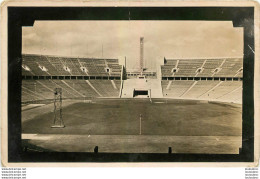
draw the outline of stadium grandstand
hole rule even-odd
[[[170,146],[172,153],[193,153],[238,154],[242,144],[242,105],[243,58],[208,58],[180,59],[162,58],[155,69],[147,69],[144,64],[143,42],[144,38],[140,38],[140,58],[138,67],[134,69],[127,69],[125,64],[119,64],[119,59],[73,57],[27,54],[22,54],[22,137],[25,148],[30,147],[41,151],[78,152],[93,152],[94,147],[101,152],[132,153],[165,153]],[[60,115],[59,119],[61,125],[57,127],[55,122],[57,118],[56,114]],[[51,125],[53,117],[55,125]],[[50,136],[43,140],[42,136]]]
[[[43,100],[48,100],[53,99],[53,90],[58,87],[63,89],[63,99],[81,99],[97,97],[118,97],[121,86],[122,65],[119,65],[117,59],[100,59],[80,58],[60,57],[36,55],[31,55],[27,54],[22,56],[22,78],[23,76],[22,85],[22,102],[33,102]]]
[[[163,63],[158,71],[148,71],[144,68],[141,70],[126,70],[125,74],[123,73],[124,69],[123,65],[119,65],[118,59],[106,59],[84,58],[64,57],[40,55],[34,55],[24,54],[22,57],[22,102],[30,102],[44,100],[50,100],[54,97],[52,93],[54,88],[59,87],[63,89],[63,99],[82,99],[99,97],[122,98],[142,97],[159,98],[163,97],[166,98],[187,99],[230,102],[242,104],[242,86],[243,62],[242,58],[196,59],[163,59]],[[145,95],[134,95],[135,91],[143,91]]]
[[[52,92],[55,87],[59,87],[63,89],[63,99],[79,99],[99,97],[110,97],[114,98],[121,97],[134,97],[132,88],[135,84],[139,87],[137,83],[140,72],[128,71],[127,76],[128,80],[124,80],[123,90],[121,87],[123,71],[123,66],[118,64],[118,59],[99,59],[58,57],[34,55],[22,55],[22,74],[23,79],[22,84],[22,102],[29,102],[52,99],[53,95]],[[198,59],[194,60],[190,59],[164,59],[164,65],[161,65],[161,80],[156,77],[157,72],[143,72],[142,75],[149,80],[144,83],[146,92],[150,90],[157,96],[169,98],[186,99],[193,99],[242,103],[242,77],[243,69],[242,65],[243,61],[241,58],[217,59]],[[121,90],[125,91],[131,95],[121,96]],[[162,88],[162,95],[158,94],[158,88]],[[162,83],[158,84],[158,79]],[[155,85],[151,88],[151,83]]]
[[[161,67],[162,81],[163,96],[165,97],[189,99],[194,99],[216,101],[221,101],[238,103],[242,104],[242,90],[243,58],[232,58],[210,59],[168,59],[164,58],[164,63]]]

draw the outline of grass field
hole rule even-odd
[[[56,151],[91,151],[95,145],[103,146],[103,152],[167,152],[167,146],[175,146],[173,152],[203,153],[209,151],[205,153],[237,153],[238,149],[241,144],[242,126],[242,105],[218,103],[211,103],[198,101],[155,99],[152,103],[147,99],[117,100],[108,99],[106,100],[98,100],[93,103],[76,102],[68,105],[63,108],[63,119],[66,127],[61,129],[51,128],[53,120],[53,112],[48,110],[42,115],[38,109],[27,110],[25,117],[36,110],[38,110],[39,114],[29,119],[23,120],[22,129],[24,136],[34,134],[47,137],[47,139],[33,138],[29,138],[33,144]],[[141,127],[141,135],[139,135],[140,129],[140,114],[142,114]],[[82,145],[76,144],[84,141],[83,150]],[[54,107],[50,105],[50,109]]]

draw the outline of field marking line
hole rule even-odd
[[[140,113],[140,128],[139,135],[141,135],[142,129],[142,125],[141,127],[142,123],[142,115]]]

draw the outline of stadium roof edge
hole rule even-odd
[[[100,58],[90,57],[76,56],[66,56],[52,55],[47,55],[33,54],[22,54],[23,57],[23,55],[26,56],[37,56],[41,57],[39,56],[53,57],[68,58],[81,58],[96,59],[104,59],[113,60],[111,59],[115,60],[119,60],[116,58]]]

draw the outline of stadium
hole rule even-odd
[[[139,55],[137,68],[133,69],[127,68],[127,57],[123,60],[107,58],[97,58],[31,54],[26,53],[22,54],[22,137],[24,150],[32,152],[50,151],[61,152],[89,152],[112,153],[192,153],[215,154],[238,154],[242,144],[242,105],[243,57],[207,58],[173,58],[165,56],[157,61],[155,69],[147,68],[144,62],[145,37],[139,37]]]

